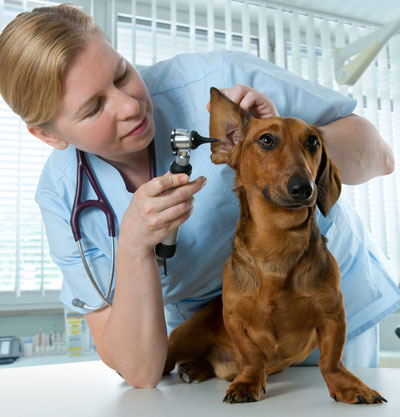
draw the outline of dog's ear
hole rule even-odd
[[[210,137],[221,139],[220,142],[212,143],[211,147],[212,153],[211,158],[214,163],[219,164],[226,163],[233,168],[237,165],[240,155],[240,148],[245,137],[246,127],[250,118],[250,114],[242,109],[216,88],[212,87],[210,90]]]
[[[341,185],[342,185],[338,169],[329,157],[326,151],[324,144],[322,144],[322,151],[321,160],[318,171],[316,180],[317,188],[317,205],[323,215],[326,217],[333,206],[339,198],[341,191]]]

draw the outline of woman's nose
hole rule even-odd
[[[117,118],[121,120],[125,120],[137,116],[140,112],[140,101],[136,98],[120,90],[119,89],[116,99],[115,109]]]

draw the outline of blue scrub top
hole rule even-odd
[[[173,159],[169,141],[170,131],[176,128],[195,130],[207,137],[209,132],[209,115],[206,108],[210,87],[225,88],[240,84],[249,85],[269,96],[276,106],[281,116],[297,117],[311,124],[323,125],[350,114],[355,107],[356,102],[333,91],[301,79],[287,71],[254,56],[239,52],[220,51],[202,54],[183,54],[145,69],[142,73],[153,103],[156,132],[155,139],[158,176],[167,172]],[[177,252],[168,262],[168,276],[160,272],[167,324],[170,330],[221,292],[222,270],[226,259],[231,252],[233,237],[239,213],[239,205],[233,190],[234,173],[229,167],[211,163],[209,145],[204,145],[191,153],[192,177],[207,176],[207,184],[196,196],[195,209],[191,217],[180,228]],[[328,246],[339,263],[348,323],[347,342],[373,326],[400,306],[400,292],[392,279],[388,263],[381,251],[373,242],[355,210],[341,197],[325,219],[317,210],[317,220],[322,233],[328,238]],[[70,302],[76,297],[91,305],[99,305],[101,300],[92,286],[83,267],[70,227],[70,216],[76,188],[76,162],[75,149],[70,145],[65,151],[53,150],[43,170],[35,197],[42,211],[52,258],[61,269],[64,277],[60,298],[68,307],[82,313],[90,312],[73,306]],[[111,252],[105,215],[99,210],[92,209],[83,211],[79,219],[85,255],[93,274],[104,294],[108,284]],[[87,157],[98,183],[114,212],[117,236],[123,215],[133,195],[127,191],[122,177],[115,168],[94,155]],[[82,198],[97,198],[86,180]]]

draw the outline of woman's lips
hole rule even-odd
[[[140,134],[144,131],[145,131],[148,126],[149,123],[147,115],[146,115],[140,124],[141,125],[139,125],[129,133],[126,136],[126,137],[131,136],[136,136]]]

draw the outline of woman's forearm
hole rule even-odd
[[[144,258],[136,256],[134,252],[120,241],[118,248],[116,274],[116,284],[113,305],[107,308],[109,315],[103,329],[99,353],[103,361],[108,365],[119,372],[130,385],[138,387],[155,387],[161,378],[166,358],[168,341],[164,316],[160,277],[154,255]]]
[[[205,177],[200,177],[191,182],[186,174],[168,174],[143,183],[135,192],[121,222],[119,233],[116,263],[116,281],[113,305],[85,315],[101,359],[108,365],[119,372],[129,384],[138,387],[155,387],[161,378],[165,363],[168,345],[160,276],[154,253],[154,246],[189,218],[193,210],[193,197],[205,184]]]
[[[365,119],[353,114],[345,118],[340,119],[327,125],[320,127],[328,153],[333,161],[339,169],[343,183],[351,185],[361,184],[377,176],[391,174],[394,169],[394,157],[391,149],[381,137],[379,133],[372,123]]]

